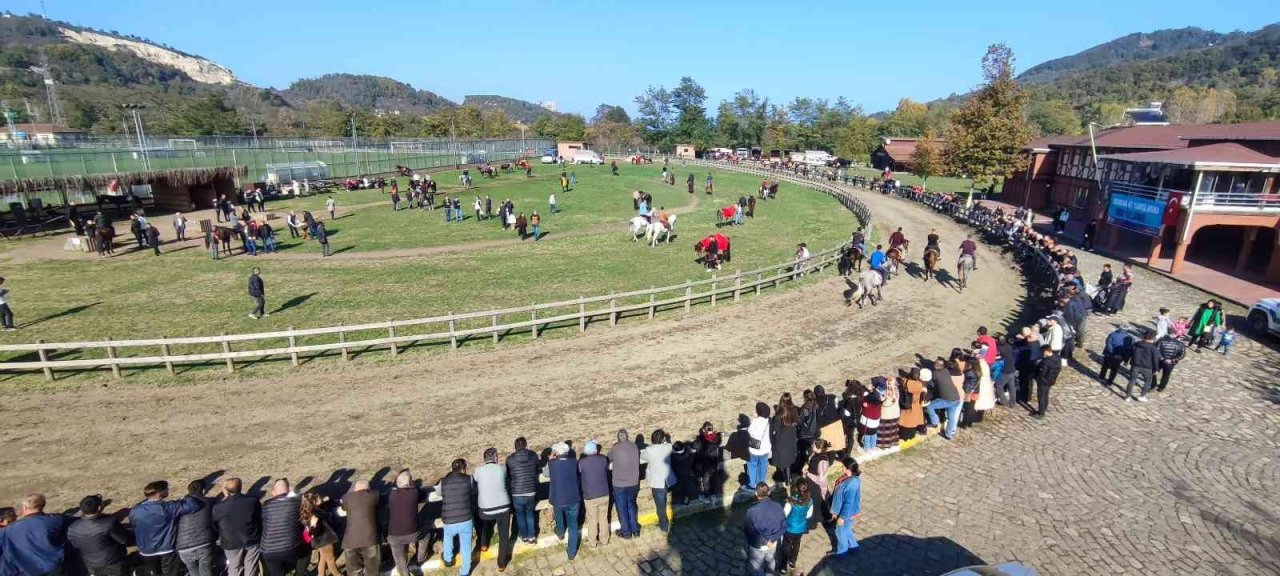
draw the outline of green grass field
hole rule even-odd
[[[700,192],[706,169],[697,170],[699,192],[692,196],[683,191],[684,171],[676,188],[659,183],[660,167],[624,165],[621,177],[610,177],[607,167],[577,167],[578,185],[560,198],[563,214],[547,215],[546,196],[559,187],[549,166],[537,171],[531,180],[518,173],[478,182],[479,188],[464,197],[468,221],[445,225],[440,211],[392,211],[389,206],[367,204],[387,199],[377,191],[338,192],[339,219],[333,223],[332,250],[355,254],[322,260],[317,244],[290,240],[280,221],[276,221],[283,248],[277,257],[236,256],[215,261],[197,244],[158,257],[141,252],[104,260],[87,254],[83,259],[41,260],[4,266],[20,331],[0,334],[3,343],[210,335],[374,322],[516,306],[674,284],[710,276],[694,259],[692,242],[716,230],[713,210],[757,189],[757,177],[715,170],[718,193],[713,197]],[[807,242],[814,253],[842,242],[856,224],[856,218],[827,195],[783,183],[778,200],[758,203],[756,219],[723,231],[732,238],[734,258],[721,275],[773,265],[791,258],[798,242]],[[635,187],[647,190],[667,209],[698,208],[679,217],[677,241],[654,249],[627,238],[626,221],[633,216],[630,193]],[[517,210],[540,210],[547,235],[542,241],[516,241],[514,233],[501,230],[496,221],[474,221],[469,202],[477,193],[516,200]],[[267,287],[269,318],[257,322],[246,316],[253,304],[246,294],[246,279],[251,266],[261,266]],[[267,205],[281,217],[291,207],[307,207],[323,217],[324,195]],[[441,246],[457,248],[424,255],[393,257],[379,251],[427,249]],[[438,174],[442,193],[458,189],[454,172]],[[18,382],[39,383],[39,374],[20,378]]]

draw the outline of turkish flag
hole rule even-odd
[[[1164,210],[1163,221],[1163,225],[1176,227],[1178,225],[1182,207],[1181,202],[1182,194],[1177,192],[1170,192]]]

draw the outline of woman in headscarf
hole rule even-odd
[[[1198,350],[1208,346],[1212,346],[1214,331],[1224,324],[1221,308],[1216,301],[1211,299],[1201,305],[1191,317],[1190,326],[1190,338]]]
[[[970,357],[970,365],[976,374],[978,383],[976,397],[974,401],[974,414],[973,423],[982,421],[985,411],[993,409],[996,403],[995,387],[990,368],[985,359],[981,344],[975,341],[972,345],[973,351]]]
[[[694,441],[694,456],[693,469],[696,480],[699,499],[710,501],[714,495],[719,494],[717,483],[721,458],[721,435],[710,422],[704,422]]]
[[[850,454],[858,443],[858,431],[861,421],[863,397],[866,393],[866,388],[857,380],[846,380],[845,387],[841,399],[839,412],[844,434],[845,444],[843,449]]]
[[[880,383],[875,384],[878,389],[883,386],[881,415],[879,428],[877,436],[877,447],[881,449],[888,449],[896,446],[899,439],[900,397],[900,391],[896,382],[892,381],[887,377],[878,377]]]
[[[903,380],[903,387],[909,400],[903,403],[908,406],[902,409],[899,424],[899,435],[902,440],[909,440],[925,430],[925,420],[923,404],[925,372],[929,372],[928,378],[932,376],[931,372],[926,369],[922,370],[918,368],[912,368]]]
[[[879,429],[885,383],[882,377],[873,377],[872,382],[872,388],[863,396],[862,405],[862,411],[860,421],[862,432],[861,447],[864,452],[869,452],[877,446],[877,437]]]

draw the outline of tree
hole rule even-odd
[[[927,180],[932,176],[941,173],[944,168],[943,159],[934,135],[930,132],[925,134],[917,143],[916,147],[911,157],[912,172],[923,180],[922,186],[927,186]]]
[[[175,134],[190,135],[216,135],[239,134],[243,132],[237,112],[224,102],[221,95],[215,94],[210,94],[181,109],[172,120],[170,128]]]
[[[914,138],[922,136],[927,128],[928,107],[924,104],[916,102],[908,98],[902,98],[899,102],[897,108],[887,117],[882,125],[882,135],[887,137]]]
[[[1107,101],[1109,102],[1096,102],[1089,105],[1085,112],[1084,121],[1094,123],[1103,126],[1113,126],[1122,124],[1125,122],[1127,106],[1121,103]]]
[[[763,145],[769,149],[788,150],[793,149],[793,142],[791,134],[791,125],[786,110],[774,105],[770,105],[764,132]]]
[[[1183,86],[1175,90],[1166,107],[1166,113],[1169,120],[1176,124],[1201,124],[1217,122],[1235,113],[1237,105],[1237,97],[1232,91],[1225,89],[1219,90],[1215,88],[1198,89],[1193,87]]]
[[[705,148],[714,143],[714,131],[704,105],[706,98],[705,90],[690,77],[686,76],[681,78],[679,85],[670,92],[671,106],[677,113],[676,123],[671,137],[679,143],[689,143],[698,148]]]
[[[671,93],[664,88],[649,86],[644,93],[636,97],[635,101],[639,115],[636,121],[640,128],[646,142],[656,145],[663,149],[668,149],[672,146],[671,137],[671,131],[675,122],[675,113]]]
[[[880,128],[879,124],[875,119],[862,115],[858,115],[848,121],[838,134],[835,152],[837,156],[848,159],[867,160],[878,139],[876,135]]]
[[[1033,104],[1030,108],[1029,121],[1036,126],[1041,134],[1050,135],[1077,135],[1082,133],[1082,123],[1080,118],[1067,100],[1055,99]]]
[[[630,124],[631,120],[625,109],[620,106],[605,104],[600,104],[596,109],[595,114],[591,121],[592,124],[611,123],[615,123]]]
[[[967,175],[978,186],[992,185],[1022,169],[1027,161],[1020,151],[1032,138],[1033,133],[1024,118],[1028,98],[1014,78],[1014,54],[1006,44],[991,45],[981,61],[985,83],[952,115],[949,129],[946,134],[943,158],[951,172]]]

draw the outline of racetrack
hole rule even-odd
[[[587,335],[482,351],[461,351],[398,364],[344,366],[330,361],[298,370],[296,376],[164,387],[122,385],[53,393],[11,396],[0,407],[8,458],[0,476],[0,498],[13,499],[30,490],[46,491],[55,507],[69,505],[86,493],[102,493],[122,504],[136,500],[144,482],[162,477],[179,483],[220,470],[252,480],[262,476],[327,478],[337,468],[354,468],[358,479],[384,467],[410,466],[422,477],[435,478],[454,457],[477,459],[486,445],[506,451],[515,435],[525,435],[539,449],[564,438],[609,437],[620,426],[636,432],[662,427],[678,438],[688,436],[706,419],[727,428],[758,400],[775,401],[780,393],[820,384],[836,392],[846,377],[864,378],[911,364],[917,353],[932,357],[969,342],[977,325],[1000,326],[1016,311],[1023,289],[1012,265],[985,246],[980,247],[978,272],[963,295],[938,283],[900,276],[886,286],[884,303],[860,310],[842,305],[844,282],[829,271],[820,283],[764,296],[760,301],[703,311],[688,317],[588,331]],[[920,207],[877,194],[861,192],[883,234],[901,225],[917,246],[909,256],[914,260],[930,226],[939,228],[948,268],[965,228]]]

